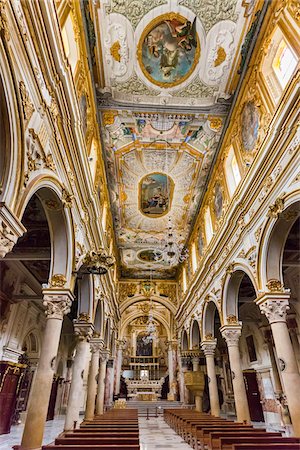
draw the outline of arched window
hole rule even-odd
[[[209,206],[208,208],[207,206],[204,216],[205,220],[205,226],[206,238],[207,244],[210,242],[213,236],[213,228],[211,215]]]
[[[231,196],[233,195],[241,179],[240,171],[239,168],[233,147],[231,147],[225,162],[225,172],[227,184],[230,195]]]
[[[261,71],[269,92],[275,103],[279,101],[281,95],[292,76],[297,66],[298,62],[297,55],[280,28],[277,27],[274,33],[266,56],[263,62]]]
[[[79,53],[77,43],[75,37],[74,29],[72,20],[71,13],[69,13],[65,21],[61,31],[62,38],[65,54],[68,60],[71,67],[72,72],[74,75],[79,57]]]

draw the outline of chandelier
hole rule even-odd
[[[178,236],[173,227],[172,222],[169,216],[168,222],[166,242],[164,248],[155,252],[155,257],[154,257],[156,261],[163,261],[171,267],[172,267],[184,262],[189,256],[189,252],[187,248],[184,243],[180,242],[180,235]]]
[[[149,311],[148,321],[146,327],[146,331],[147,335],[143,337],[143,341],[146,345],[147,344],[156,340],[157,329],[154,320],[152,311]]]

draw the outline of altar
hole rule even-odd
[[[161,392],[162,386],[164,382],[164,378],[157,380],[153,380],[143,379],[139,380],[125,379],[128,393],[128,397],[136,400],[149,401],[156,401],[161,396]]]

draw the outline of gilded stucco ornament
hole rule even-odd
[[[69,193],[65,186],[64,188],[63,186],[62,191],[62,203],[65,208],[70,208],[72,207],[74,195]]]
[[[197,80],[194,80],[190,83],[184,88],[178,91],[174,94],[177,97],[182,97],[186,98],[191,97],[191,98],[196,97],[212,97],[215,95],[219,88],[218,86],[208,86],[203,83],[200,79],[195,79]]]
[[[30,99],[28,90],[27,90],[24,82],[20,81],[19,85],[19,89],[23,114],[25,121],[26,126],[27,124],[32,116],[32,115],[35,110],[33,104]]]
[[[50,282],[50,286],[52,287],[61,288],[65,286],[66,282],[67,281],[65,276],[62,274],[54,274],[51,279]]]
[[[227,323],[231,325],[239,324],[237,317],[235,315],[231,314],[232,315],[228,315],[226,319]]]
[[[284,287],[282,283],[279,280],[275,279],[270,279],[266,284],[267,287],[270,292],[284,292]]]
[[[121,93],[127,94],[149,96],[156,96],[158,95],[160,91],[156,89],[152,89],[147,86],[146,84],[141,81],[139,77],[135,74],[134,74],[126,81],[121,83],[113,80],[112,83],[112,87],[118,88],[117,89],[117,91]]]
[[[26,186],[29,180],[31,172],[41,169],[48,169],[55,172],[56,168],[55,163],[52,155],[50,151],[46,152],[44,148],[44,143],[34,129],[30,128],[28,131],[28,136],[26,140],[27,148],[25,165],[27,169],[24,174],[24,185]]]
[[[108,272],[109,268],[113,266],[115,262],[115,258],[111,255],[110,256],[104,248],[99,250],[92,250],[88,252],[83,260],[83,263],[80,270],[87,273],[96,274],[102,275]]]
[[[282,213],[282,212],[284,208],[284,199],[281,197],[280,197],[275,200],[274,204],[273,204],[269,206],[269,210],[267,214],[267,217],[273,218],[277,219],[280,213]]]

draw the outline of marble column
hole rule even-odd
[[[93,337],[90,342],[90,346],[92,354],[91,360],[90,362],[88,380],[87,397],[85,415],[85,420],[92,420],[94,417],[95,409],[95,405],[97,390],[97,377],[99,370],[99,362],[100,352],[104,346],[104,341],[97,337]]]
[[[195,391],[195,410],[199,412],[202,412],[203,410],[203,393],[202,391],[200,396],[200,391]],[[192,358],[193,372],[198,372],[199,370],[199,363],[200,361],[199,356],[195,356]]]
[[[114,377],[114,370],[115,358],[113,357],[109,357],[107,364],[106,374],[105,387],[104,404],[107,405],[111,406],[113,401],[113,391],[114,385],[113,387]]]
[[[209,340],[201,342],[201,347],[204,353],[206,359],[208,382],[210,402],[211,414],[218,417],[220,416],[220,408],[218,390],[216,373],[215,366],[215,361],[214,359],[215,355],[215,351],[217,343],[217,339],[213,339]]]
[[[76,350],[72,371],[72,377],[65,420],[64,429],[66,431],[73,430],[75,421],[78,425],[79,420],[80,404],[83,387],[83,373],[85,368],[90,347],[89,342],[95,326],[90,321],[90,319],[87,313],[81,313],[78,318],[74,322],[74,332],[77,339]]]
[[[279,363],[284,390],[286,397],[295,436],[300,436],[300,405],[298,392],[300,392],[300,376],[296,359],[289,333],[286,320],[287,312],[289,308],[289,294],[266,294],[257,301],[261,310],[266,316],[270,324],[273,336],[276,351]]]
[[[123,351],[125,347],[125,341],[123,340],[118,340],[117,343],[117,350],[116,369],[115,389],[115,393],[117,396],[120,392],[120,381],[121,377],[122,365]]]
[[[171,400],[175,400],[175,397],[177,393],[177,383],[175,379],[176,363],[176,356],[177,342],[175,341],[168,341],[168,361],[169,383],[169,390],[168,399]]]
[[[45,312],[47,317],[39,361],[31,392],[27,415],[24,428],[21,446],[19,448],[23,450],[37,449],[41,447],[46,419],[53,378],[56,367],[56,359],[59,343],[63,319],[64,315],[69,313],[73,297],[70,291],[66,289],[45,289],[43,292],[43,303],[46,308]]]
[[[104,413],[104,401],[105,387],[106,369],[107,363],[109,356],[109,351],[107,350],[102,350],[100,353],[100,363],[98,377],[97,395],[96,408],[96,415],[100,415]]]
[[[229,359],[231,371],[233,388],[235,403],[237,417],[237,421],[250,423],[251,422],[248,402],[246,392],[241,363],[239,348],[239,341],[241,334],[241,326],[233,324],[234,325],[225,325],[220,329],[223,337],[226,341],[228,349]]]

